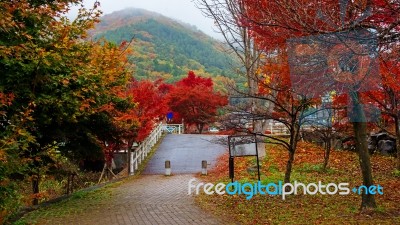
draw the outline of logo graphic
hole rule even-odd
[[[337,194],[342,195],[348,195],[352,192],[359,195],[363,192],[369,195],[377,195],[375,194],[383,195],[383,187],[379,185],[373,185],[368,188],[364,185],[350,189],[349,183],[341,183],[337,184],[333,183],[323,184],[322,182],[305,184],[300,182],[295,181],[294,183],[283,183],[281,180],[277,183],[272,183],[264,184],[259,181],[255,183],[246,183],[232,182],[227,184],[223,183],[219,183],[215,185],[212,183],[199,183],[195,184],[196,181],[195,177],[188,182],[188,195],[194,194],[198,195],[201,191],[209,196],[214,194],[221,195],[227,194],[230,195],[245,195],[247,200],[251,199],[256,195],[271,195],[273,196],[278,195],[282,196],[282,200],[285,200],[288,195],[314,195],[318,194],[325,195],[333,195]]]

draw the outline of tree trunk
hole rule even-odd
[[[32,203],[34,205],[38,205],[39,201],[37,194],[39,194],[39,175],[33,175],[32,178],[32,189],[34,196]]]
[[[292,166],[294,161],[294,156],[296,151],[297,145],[297,143],[299,139],[300,130],[300,126],[297,124],[296,124],[293,122],[291,128],[290,145],[288,150],[289,152],[289,158],[287,162],[285,174],[284,183],[290,183],[290,179],[292,170]],[[296,118],[292,118],[292,121],[297,121],[296,120]]]
[[[372,171],[371,168],[370,158],[367,146],[366,137],[366,123],[358,122],[354,122],[353,125],[355,133],[356,141],[356,151],[358,152],[360,165],[363,179],[363,184],[368,188],[373,185]],[[361,209],[372,208],[376,208],[376,204],[375,200],[374,195],[370,195],[363,192],[362,195],[362,200]]]
[[[292,170],[292,167],[294,159],[294,152],[293,150],[289,150],[289,158],[287,162],[285,174],[284,183],[290,183],[290,179]]]
[[[198,124],[198,129],[200,134],[202,134],[203,128],[204,128],[204,124]]]
[[[351,93],[353,110],[353,119],[358,118],[357,122],[353,122],[353,126],[356,140],[356,151],[358,152],[363,181],[363,185],[364,185],[368,188],[373,185],[373,181],[371,165],[367,142],[367,132],[366,119],[364,111],[359,101],[359,97],[358,92]],[[362,196],[361,211],[369,208],[377,208],[374,196],[363,192]]]
[[[397,170],[400,170],[400,129],[399,118],[396,114],[395,120],[396,134],[396,143],[397,159],[397,167],[396,165]]]
[[[324,162],[323,167],[324,172],[327,168],[327,167],[329,160],[331,148],[331,139],[328,139],[328,140],[325,144]]]

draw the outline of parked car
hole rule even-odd
[[[220,132],[218,131],[220,130],[215,127],[210,127],[208,131],[211,132],[215,133],[213,132]]]

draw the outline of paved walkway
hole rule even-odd
[[[44,221],[38,220],[38,224],[83,224],[92,225],[96,224],[113,225],[132,224],[143,225],[170,224],[184,225],[189,224],[227,224],[204,211],[194,204],[193,196],[187,195],[187,182],[194,176],[190,175],[178,175],[167,177],[160,175],[146,175],[111,189],[112,193],[112,201],[88,208],[86,212],[69,212],[69,215]]]
[[[85,208],[79,211],[74,209],[75,207],[59,217],[49,214],[51,219],[45,219],[37,218],[38,224],[103,224],[108,225],[119,224],[136,224],[140,225],[145,224],[151,225],[160,224],[227,224],[227,222],[215,217],[199,208],[194,202],[194,197],[188,195],[188,182],[195,174],[179,174],[167,177],[163,175],[143,175],[136,179],[124,181],[121,185],[107,189],[112,196],[104,201],[99,201],[92,205],[88,203],[83,206],[80,205],[75,208]],[[205,159],[213,161],[219,155],[223,152],[223,148],[214,145],[204,140],[204,136],[168,135],[163,141],[160,148],[146,169],[147,173],[157,173],[164,169],[164,156],[168,155],[176,172],[187,173],[191,173],[200,170],[201,160]],[[189,140],[190,145],[183,143]],[[186,163],[179,164],[182,159]]]

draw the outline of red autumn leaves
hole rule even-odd
[[[195,125],[200,133],[205,125],[215,122],[218,108],[227,104],[227,98],[220,93],[213,91],[213,81],[209,78],[204,78],[200,76],[196,76],[191,70],[186,77],[174,84],[166,84],[159,80],[153,82],[148,80],[138,81],[133,81],[129,87],[127,92],[128,96],[133,98],[133,101],[138,105],[129,114],[134,115],[139,125],[136,140],[141,141],[150,133],[155,123],[164,119],[168,111],[174,111],[174,120],[180,122],[180,119],[184,119],[185,123],[189,125]]]
[[[168,104],[172,111],[176,112],[190,125],[195,125],[198,131],[201,133],[205,125],[211,123],[215,122],[217,114],[217,109],[227,104],[227,98],[219,93],[213,90],[213,83],[211,78],[204,78],[197,76],[191,71],[190,71],[187,78],[183,79],[177,83],[170,93],[168,99]]]

